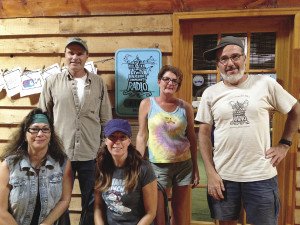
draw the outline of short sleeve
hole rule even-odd
[[[152,167],[149,161],[143,160],[142,162],[140,175],[139,179],[140,177],[141,186],[143,187],[150,183],[156,179],[156,176]]]
[[[271,78],[268,78],[268,81],[269,89],[271,89],[272,96],[270,100],[275,109],[284,114],[287,114],[297,102],[297,99],[295,98],[288,92],[275,80]]]
[[[197,113],[195,119],[197,121],[213,125],[213,119],[211,109],[211,103],[209,95],[209,89],[206,89],[203,94],[199,105]]]

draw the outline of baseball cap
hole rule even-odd
[[[111,135],[115,132],[119,131],[125,134],[129,137],[131,137],[131,127],[128,121],[123,119],[113,119],[109,121],[105,124],[104,131],[104,133],[105,137],[109,137]]]
[[[228,36],[221,38],[221,39],[215,48],[210,49],[204,52],[203,55],[204,59],[209,60],[207,61],[215,60],[216,58],[216,53],[219,49],[224,47],[228,45],[236,45],[242,48],[242,49],[244,53],[244,45],[241,40],[240,38],[232,36]]]
[[[88,53],[88,47],[86,43],[87,42],[78,37],[72,37],[68,39],[66,45],[66,47],[71,44],[76,44],[81,45]]]

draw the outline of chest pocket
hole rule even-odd
[[[58,183],[62,183],[62,178],[63,174],[61,173],[55,173],[51,175],[50,174],[49,180],[50,186],[51,184],[54,185]]]
[[[90,86],[91,90],[86,96],[86,100],[85,104],[87,104],[87,108],[85,108],[89,111],[86,111],[92,115],[89,116],[94,115],[91,117],[93,117],[98,121],[100,120],[99,115],[100,109],[102,102],[104,93],[104,89],[102,87],[101,90],[95,89],[95,87],[91,87]],[[91,91],[93,91],[93,94],[91,94]]]

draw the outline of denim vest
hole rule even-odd
[[[39,219],[39,224],[48,216],[50,212],[56,205],[61,198],[62,190],[62,182],[66,161],[66,159],[62,167],[53,158],[48,155],[44,166],[41,167],[38,175],[30,164],[29,160],[26,156],[15,164],[13,164],[13,160],[14,156],[10,156],[5,159],[9,167],[10,173],[9,184],[11,185],[11,189],[9,197],[9,210],[18,224],[21,225],[30,225],[36,204],[38,189],[40,194],[41,208]]]

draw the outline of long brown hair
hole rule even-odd
[[[24,155],[28,155],[28,144],[26,141],[26,133],[29,127],[33,121],[33,116],[36,114],[44,114],[47,118],[49,122],[49,126],[51,130],[51,135],[47,154],[51,156],[55,160],[59,162],[61,166],[64,162],[65,158],[67,157],[63,150],[64,150],[62,143],[60,139],[56,134],[54,130],[53,120],[49,116],[46,112],[43,112],[41,108],[36,108],[31,110],[27,116],[23,120],[19,126],[18,130],[14,133],[13,138],[6,147],[0,157],[0,161],[3,161],[7,157],[12,155],[16,156],[14,159],[14,163],[20,160]]]
[[[96,170],[95,185],[95,189],[101,192],[107,191],[111,187],[113,173],[116,168],[112,157],[106,145],[103,145],[99,151],[96,160]],[[125,171],[125,191],[129,192],[133,191],[137,184],[138,177],[140,172],[140,168],[143,159],[141,155],[131,143],[128,147],[128,154],[124,165]]]

